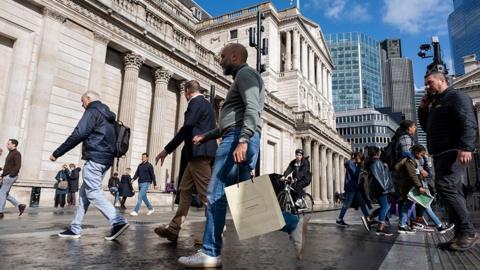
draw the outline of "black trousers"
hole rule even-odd
[[[66,194],[56,194],[55,196],[55,200],[54,205],[56,209],[60,204],[60,207],[64,208],[65,204]]]
[[[461,165],[457,157],[457,151],[452,151],[434,157],[435,177],[435,183],[437,192],[443,200],[451,223],[455,224],[455,235],[466,235],[473,236],[475,233],[475,229],[470,220],[469,212],[466,206],[466,202],[462,181],[466,171],[465,167]]]
[[[294,186],[295,193],[292,193],[292,199],[295,201],[303,196],[305,192],[304,193],[304,188],[310,184],[310,181],[306,180],[300,180],[296,182]]]

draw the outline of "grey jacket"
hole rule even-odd
[[[220,113],[220,127],[204,134],[206,140],[218,138],[234,128],[241,128],[240,136],[238,137],[248,142],[256,131],[261,131],[262,120],[260,116],[264,107],[265,93],[265,89],[263,81],[260,75],[257,71],[246,64],[242,64],[236,68],[233,73],[234,81],[228,92]]]

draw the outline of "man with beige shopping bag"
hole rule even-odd
[[[222,138],[216,154],[212,177],[209,184],[207,194],[208,208],[202,249],[191,256],[178,258],[179,264],[188,267],[221,267],[222,234],[225,222],[227,207],[227,201],[224,188],[250,179],[250,173],[255,167],[259,152],[261,127],[261,115],[264,106],[265,92],[263,81],[259,73],[245,63],[249,54],[243,45],[231,43],[225,46],[221,53],[221,65],[225,75],[232,75],[234,81],[228,92],[220,114],[220,127],[204,134],[195,136],[192,142],[196,144],[217,138]],[[307,220],[288,213],[283,213],[285,224],[281,231],[289,233],[296,249],[298,258],[302,258]]]

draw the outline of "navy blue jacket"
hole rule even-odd
[[[111,112],[107,105],[104,104],[99,101],[94,101],[88,105],[82,117],[73,132],[62,145],[53,152],[53,157],[58,158],[75,147],[80,143],[83,142],[82,149],[82,159],[109,166],[113,164],[115,153],[116,136],[115,131],[114,124],[116,117],[115,113]]]
[[[152,164],[147,161],[148,162],[143,162],[138,165],[137,169],[133,178],[134,180],[139,179],[138,182],[141,183],[147,182],[148,183],[152,183],[152,181],[155,187],[157,185],[155,177],[154,169],[152,165]]]
[[[192,141],[193,137],[197,135],[201,135],[213,129],[216,127],[215,114],[211,105],[202,95],[200,95],[190,100],[186,111],[184,115],[184,124],[175,136],[165,147],[166,152],[171,153],[183,142],[185,143],[187,158],[189,161],[194,158],[199,157],[215,157],[217,146],[216,140],[210,140],[198,145],[194,145]]]
[[[345,192],[350,192],[359,191],[359,178],[362,168],[361,166],[356,164],[353,160],[347,160],[344,164],[346,170],[344,188]]]

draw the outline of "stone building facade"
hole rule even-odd
[[[0,65],[0,143],[6,142],[8,138],[18,138],[24,161],[19,179],[11,192],[27,201],[32,187],[42,187],[41,205],[47,204],[53,196],[54,176],[63,163],[81,164],[81,150],[79,146],[54,163],[48,160],[49,155],[68,137],[83,113],[79,98],[88,89],[99,91],[102,100],[115,112],[121,121],[132,129],[131,149],[115,170],[121,173],[128,167],[136,168],[144,151],[150,153],[151,161],[181,126],[187,104],[183,96],[183,81],[197,78],[206,94],[212,85],[216,88],[215,107],[218,112],[231,82],[231,78],[223,76],[217,53],[222,46],[231,40],[212,43],[210,35],[224,35],[224,28],[213,25],[226,23],[199,16],[198,9],[186,6],[185,1],[169,0],[87,0],[83,1],[63,0],[39,0],[27,1],[5,0],[0,7],[0,52],[4,58]],[[261,173],[282,172],[292,157],[295,148],[303,147],[312,158],[313,171],[312,192],[317,201],[326,203],[332,200],[334,191],[340,191],[343,177],[343,160],[349,157],[350,145],[337,136],[331,100],[331,60],[318,26],[301,16],[296,8],[278,12],[270,3],[256,6],[267,14],[267,31],[271,46],[270,54],[263,58],[269,69],[263,75],[269,92],[263,117]],[[162,190],[165,183],[177,178],[180,156],[177,151],[171,158],[167,158],[163,167],[154,167]],[[248,22],[254,23],[253,12],[238,17],[223,15],[239,28]],[[290,65],[279,61],[286,49],[287,36],[290,36]],[[156,194],[152,196],[154,203],[160,195]],[[301,34],[303,43],[296,42]]]

